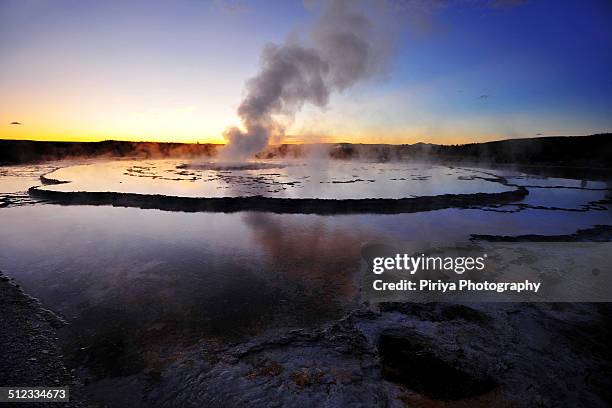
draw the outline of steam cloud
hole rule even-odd
[[[239,106],[238,113],[245,130],[230,126],[223,134],[228,143],[220,153],[221,160],[243,160],[263,150],[272,138],[281,140],[285,130],[284,126],[274,116],[283,115],[291,120],[300,109],[307,103],[320,107],[326,106],[332,92],[345,90],[360,80],[367,78],[384,66],[387,54],[387,43],[377,30],[380,28],[362,7],[364,3],[348,0],[331,0],[325,4],[311,31],[311,45],[306,46],[291,40],[282,45],[270,44],[265,47],[261,56],[261,72],[246,83],[247,94]]]

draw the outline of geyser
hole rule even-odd
[[[188,163],[175,166],[179,169],[184,168],[191,169],[225,171],[246,170],[263,170],[284,168],[288,165],[283,163],[248,161],[233,162],[227,161],[212,161],[208,162]]]
[[[290,122],[305,103],[309,103],[319,107],[325,107],[332,92],[342,91],[352,86],[358,81],[369,77],[386,64],[388,44],[381,32],[382,24],[377,24],[373,17],[378,10],[367,9],[370,3],[346,0],[333,0],[325,3],[310,33],[310,40],[307,45],[292,39],[283,44],[268,44],[261,54],[261,71],[246,83],[246,96],[239,105],[238,112],[244,129],[229,127],[223,134],[228,143],[219,153],[219,161],[239,161],[247,159],[265,148],[272,139],[281,141],[286,127],[276,119],[274,115],[284,115]]]

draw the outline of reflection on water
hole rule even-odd
[[[125,350],[144,348],[163,356],[163,344],[189,343],[204,335],[220,338],[239,337],[275,328],[308,325],[339,316],[358,299],[359,252],[363,243],[386,239],[467,240],[470,234],[564,234],[596,224],[608,224],[611,216],[606,210],[577,213],[528,209],[517,213],[502,213],[477,210],[449,210],[397,215],[346,215],[342,216],[282,215],[259,213],[181,213],[123,208],[41,205],[1,209],[0,268],[16,278],[30,292],[67,317],[78,348],[91,346],[91,342],[121,336]]]
[[[95,375],[124,375],[161,364],[171,358],[177,347],[192,344],[202,337],[234,340],[275,328],[302,327],[339,317],[357,297],[356,275],[359,271],[359,240],[368,239],[369,234],[325,218],[314,219],[308,216],[278,217],[265,214],[192,214],[98,207],[68,207],[45,205],[5,209],[0,224],[3,231],[11,231],[0,239],[0,268],[15,277],[34,295],[72,322],[62,335],[68,342],[68,353],[91,369]]]
[[[174,160],[140,162],[128,161],[104,162],[63,168],[51,173],[47,177],[71,183],[46,186],[48,190],[67,191],[108,191],[145,194],[159,194],[189,197],[227,197],[261,195],[269,197],[346,199],[353,198],[396,198],[450,194],[495,193],[513,189],[496,182],[483,179],[480,173],[465,169],[409,163],[370,163],[337,161],[291,162],[286,166],[272,169],[234,170],[186,169],[181,166],[182,162]]]
[[[519,235],[530,234],[565,235],[598,224],[610,224],[610,211],[591,208],[584,212],[524,208],[517,212],[497,212],[506,208],[452,209],[406,214],[384,215],[363,214],[330,216],[256,213],[186,213],[128,208],[44,205],[11,206],[0,210],[0,269],[18,280],[29,293],[40,298],[45,305],[64,315],[71,324],[61,332],[68,359],[93,379],[137,373],[158,373],[182,351],[202,338],[220,342],[239,340],[258,333],[312,325],[339,317],[359,301],[360,250],[364,243],[383,240],[465,241],[473,234]],[[354,162],[312,173],[309,187],[286,186],[278,195],[350,196],[370,194],[385,195],[426,194],[507,189],[503,184],[474,178],[471,171],[441,167],[422,168],[412,173],[422,178],[403,180],[395,174],[413,172],[396,164],[372,165],[353,174]],[[207,171],[199,171],[196,181],[153,178],[172,169],[176,178],[186,177],[173,161],[137,163],[124,161],[103,164],[105,181],[101,182],[98,164],[55,171],[55,178],[79,176],[73,183],[47,187],[57,189],[102,189],[119,186],[126,191],[190,195],[208,194],[219,185],[232,186],[232,194],[253,193],[269,186],[259,180],[245,190],[225,175],[206,182]],[[573,189],[532,188],[524,203],[546,207],[583,208],[591,201],[601,200],[608,192]],[[281,176],[252,173],[240,175],[285,183],[303,178],[303,167],[291,166],[276,170]],[[147,167],[155,166],[153,173],[142,177],[122,174],[139,166],[144,175]],[[374,182],[321,183],[332,180],[355,180],[351,177],[378,180]],[[543,185],[542,180],[520,178],[522,184]],[[551,184],[573,186],[572,182],[553,180]],[[29,176],[20,188],[39,181]],[[606,188],[598,184],[587,184],[593,188]]]
[[[330,308],[334,304],[351,300],[357,295],[356,274],[359,268],[360,247],[365,238],[374,239],[379,235],[371,231],[363,231],[359,227],[351,228],[347,225],[332,223],[323,217],[313,218],[307,217],[302,219],[289,216],[279,216],[263,213],[246,213],[243,220],[251,229],[254,236],[254,241],[265,253],[265,268],[281,275],[284,280],[288,280],[303,288],[303,296],[319,300],[318,307]]]

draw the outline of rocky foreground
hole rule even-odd
[[[607,407],[612,401],[608,341],[612,329],[610,304],[395,304],[381,304],[378,310],[364,308],[327,327],[316,330],[298,330],[220,349],[203,343],[189,355],[169,368],[153,383],[145,400],[154,406],[241,406],[248,407],[291,406],[436,407]]]
[[[62,352],[57,343],[56,330],[67,324],[64,320],[51,311],[44,308],[38,300],[26,294],[17,283],[0,272],[0,386],[43,387],[70,387],[72,402],[64,405],[70,407],[79,407],[83,406],[79,401],[78,391],[75,394],[78,382],[68,371],[64,364]],[[36,404],[26,403],[19,406],[47,406],[50,404]]]
[[[265,335],[243,343],[222,346],[203,340],[163,371],[147,377],[110,379],[108,385],[130,382],[135,390],[129,406],[176,407],[254,407],[311,406],[334,407],[607,407],[612,403],[611,353],[608,345],[612,334],[612,304],[483,304],[418,304],[384,303],[375,307],[364,305],[338,321],[320,328]],[[80,401],[78,382],[65,368],[62,353],[56,342],[56,330],[66,323],[23,292],[13,281],[2,275],[0,282],[0,348],[0,378],[3,385],[69,386]],[[92,406],[114,406],[111,400],[92,402]],[[68,406],[82,406],[77,400]]]

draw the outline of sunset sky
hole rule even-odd
[[[192,142],[223,142],[222,133],[227,126],[241,124],[235,112],[244,94],[244,82],[257,73],[260,53],[265,43],[281,43],[290,36],[307,37],[307,27],[318,11],[316,1],[217,1],[195,0],[156,1],[70,0],[0,0],[0,138],[48,140],[142,140]],[[446,1],[392,0],[384,7],[394,7],[394,58],[386,71],[332,98],[326,108],[305,107],[288,129],[289,141],[329,141],[411,143],[415,142],[456,143],[542,135],[573,135],[612,131],[612,3],[607,0],[566,1],[470,0]]]

